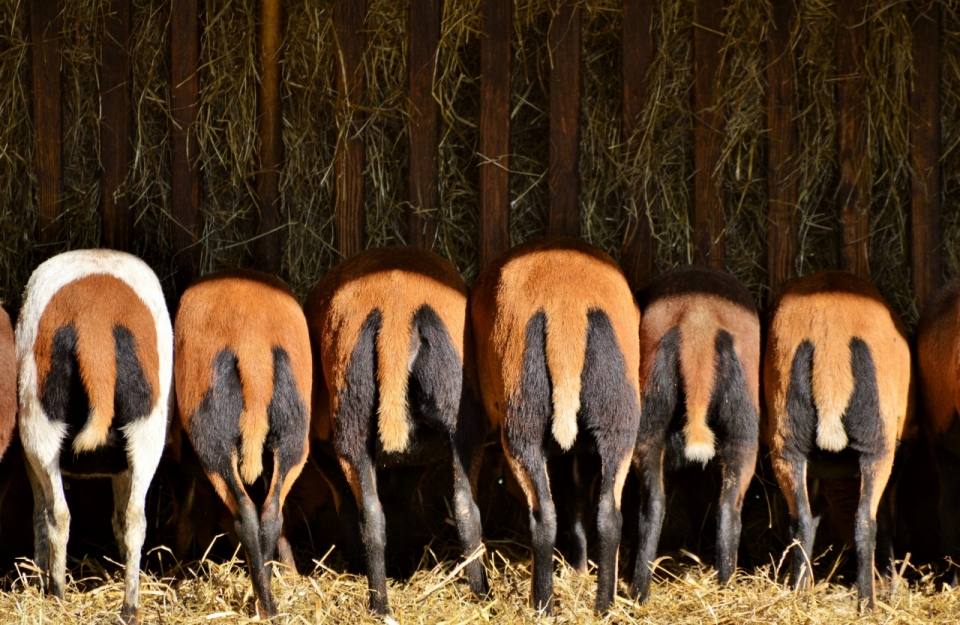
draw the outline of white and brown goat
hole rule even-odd
[[[282,511],[285,498],[308,457],[312,364],[306,320],[296,299],[283,281],[255,271],[231,270],[200,278],[183,293],[175,322],[175,375],[178,411],[183,426],[211,483],[234,517],[235,528],[248,559],[258,615],[272,618],[276,613],[267,564],[276,554],[283,524]],[[245,488],[266,473],[269,486],[260,512]]]
[[[859,478],[860,488],[854,531],[858,569],[857,578],[859,599],[872,609],[874,602],[874,560],[877,532],[877,511],[889,479],[898,443],[907,431],[911,410],[911,354],[902,326],[877,289],[868,282],[843,271],[824,271],[786,283],[771,313],[768,339],[764,359],[764,382],[768,414],[767,434],[774,472],[788,504],[795,544],[793,570],[794,583],[799,587],[812,580],[811,561],[817,521],[812,515],[807,480],[828,477]]]
[[[696,462],[705,464],[719,452],[723,475],[717,526],[717,566],[721,583],[728,581],[736,570],[743,498],[754,473],[759,442],[760,323],[755,304],[748,290],[728,272],[694,265],[666,272],[652,281],[641,296],[642,320],[640,327],[642,414],[634,460],[641,486],[639,530],[641,539],[631,593],[642,602],[647,599],[656,552],[666,506],[663,483],[664,465],[677,467]]]
[[[472,290],[471,308],[484,404],[492,425],[500,427],[504,453],[525,494],[529,508],[533,551],[532,605],[538,610],[551,611],[553,590],[553,556],[558,520],[546,464],[552,452],[594,449],[602,462],[597,524],[599,544],[596,611],[606,610],[613,602],[617,576],[617,555],[622,525],[620,498],[634,450],[640,416],[639,364],[639,311],[624,275],[611,257],[597,248],[577,240],[549,238],[517,246],[483,270]],[[577,567],[586,568],[585,545],[578,545]],[[574,531],[581,541],[586,533]]]
[[[29,279],[16,332],[17,357],[19,366],[20,432],[34,493],[35,561],[48,575],[49,591],[63,598],[70,517],[61,476],[112,476],[114,496],[113,528],[125,565],[125,591],[121,617],[128,622],[138,621],[138,588],[141,551],[146,529],[144,506],[146,494],[162,453],[167,426],[172,370],[172,330],[162,290],[155,273],[141,260],[128,254],[109,250],[81,250],[59,254],[40,265]]]
[[[480,517],[475,501],[476,483],[482,458],[484,423],[478,395],[471,335],[467,322],[467,287],[452,264],[434,253],[410,247],[371,249],[345,261],[325,275],[309,296],[306,309],[316,364],[321,365],[325,388],[321,388],[318,370],[313,434],[321,441],[330,438],[360,511],[362,538],[366,553],[370,609],[381,614],[388,613],[384,553],[386,541],[385,519],[377,490],[376,466],[417,464],[438,460],[441,453],[452,458],[455,518],[464,555],[471,556],[482,547]],[[476,557],[465,567],[472,592],[481,598],[489,590],[482,562]]]
[[[960,550],[958,546],[958,522],[960,518],[960,407],[960,279],[954,279],[946,284],[925,307],[921,316],[917,335],[918,357],[918,371],[923,409],[920,422],[932,450],[939,477],[940,554],[956,563],[960,562]],[[951,583],[956,586],[956,571],[952,568]]]

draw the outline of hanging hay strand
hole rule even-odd
[[[5,112],[0,118],[0,216],[0,296],[8,306],[19,306],[19,294],[25,285],[28,273],[22,266],[34,264],[35,252],[36,210],[34,193],[33,162],[34,157],[29,112],[30,101],[29,46],[26,39],[29,29],[26,0],[0,3],[0,50],[0,110]]]

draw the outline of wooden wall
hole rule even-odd
[[[910,247],[913,294],[919,303],[938,287],[942,275],[940,211],[940,4],[918,1],[911,16],[914,39],[910,131],[911,182]],[[771,0],[766,31],[766,79],[767,275],[771,291],[797,273],[798,181],[793,172],[798,150],[796,50],[788,44],[797,14],[796,0]],[[512,0],[480,0],[479,179],[479,258],[483,265],[510,245]],[[199,88],[201,0],[172,0],[170,35],[171,235],[177,290],[198,274],[203,221],[196,130]],[[836,221],[842,267],[868,277],[870,155],[865,146],[865,0],[838,0],[836,46],[839,176]],[[723,266],[726,230],[724,200],[715,179],[725,121],[718,103],[717,86],[722,63],[724,0],[696,0],[694,13],[693,188],[690,217],[695,237],[695,262]],[[581,29],[584,1],[553,0],[549,30],[549,234],[580,236]],[[368,6],[365,0],[333,0],[333,33],[336,40],[335,86],[347,102],[335,148],[335,239],[332,243],[344,258],[366,247],[364,208],[366,84],[363,59]],[[409,0],[408,82],[410,131],[408,149],[409,243],[435,250],[440,188],[438,184],[438,106],[434,88],[443,0]],[[100,59],[102,246],[130,250],[133,220],[125,182],[132,157],[130,136],[135,123],[131,105],[130,0],[111,0],[103,18],[104,36]],[[60,50],[61,8],[58,0],[29,0],[35,164],[38,214],[36,238],[39,244],[56,239],[63,194]],[[281,69],[285,26],[282,0],[260,0],[257,32],[259,162],[256,183],[258,214],[256,266],[275,273],[280,267],[279,175],[283,168]],[[636,149],[640,120],[650,98],[648,76],[655,53],[655,0],[623,0],[621,135],[625,159]],[[621,262],[633,286],[642,286],[654,272],[651,219],[642,187],[630,191],[636,212],[625,209]]]

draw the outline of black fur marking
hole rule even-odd
[[[842,419],[843,426],[848,435],[850,447],[863,454],[874,454],[881,453],[885,447],[875,366],[868,345],[862,340],[855,337],[850,340],[851,364],[854,381],[854,388]]]
[[[74,476],[116,474],[128,469],[125,441],[118,427],[122,425],[119,411],[109,429],[106,444],[93,451],[75,454],[72,449],[73,440],[85,425],[89,416],[89,400],[81,379],[76,354],[77,336],[75,327],[71,324],[58,328],[54,335],[51,353],[50,369],[40,392],[40,402],[51,421],[59,421],[67,426],[68,434],[62,443],[60,461],[63,472]],[[118,386],[120,379],[120,370],[118,361]]]
[[[282,347],[274,347],[272,353],[274,368],[274,386],[271,401],[267,408],[267,413],[269,420],[269,430],[266,446],[272,449],[278,463],[280,475],[284,476],[303,459],[303,442],[306,438],[308,426],[304,399],[299,394],[290,365],[290,357]]]
[[[236,355],[230,349],[224,349],[218,353],[211,363],[212,377],[210,387],[198,406],[190,422],[191,439],[205,471],[218,474],[226,478],[233,476],[233,458],[237,451],[237,443],[240,437],[239,419],[243,409],[243,400]]]
[[[578,417],[595,439],[600,457],[605,460],[621,459],[630,456],[634,447],[640,419],[640,411],[633,388],[626,376],[626,364],[607,314],[600,310],[589,310],[588,315],[588,328],[584,364],[581,376],[581,408]]]
[[[520,386],[515,396],[507,398],[507,410],[511,412],[511,417],[505,425],[504,440],[514,458],[522,457],[533,448],[541,450],[548,441],[552,411],[552,386],[547,366],[546,353],[546,314],[541,311],[531,317],[526,329],[525,345]]]
[[[336,435],[335,440],[337,454],[345,458],[366,457],[372,455],[374,450],[376,428],[370,428],[375,420],[378,401],[376,338],[382,324],[382,316],[380,310],[373,310],[367,316],[352,352],[345,376],[344,386],[338,390],[338,413],[333,420]]]
[[[672,328],[661,337],[656,354],[650,380],[644,390],[642,416],[639,427],[637,440],[639,445],[659,448],[663,443],[672,421],[680,421],[683,415],[682,388],[679,375],[679,355],[680,337],[678,328]],[[681,433],[682,426],[672,428]]]
[[[742,283],[727,271],[707,266],[696,265],[672,269],[654,278],[638,295],[638,301],[642,310],[646,310],[649,305],[660,299],[689,294],[702,294],[720,297],[739,306],[752,314],[756,314],[756,304],[752,296]]]
[[[145,376],[136,351],[136,340],[132,333],[125,327],[118,325],[113,330],[116,352],[116,377],[114,401],[115,411],[115,423],[122,426],[146,417],[150,414],[154,403],[153,392]]]
[[[456,418],[464,383],[462,364],[443,322],[433,309],[424,305],[414,315],[413,324],[414,332],[419,334],[420,344],[417,356],[413,364],[409,383],[411,413],[431,423],[439,424],[452,433],[456,428]]]
[[[794,355],[786,399],[786,413],[787,429],[791,434],[785,442],[785,455],[792,457],[807,457],[815,448],[817,421],[817,413],[813,398],[812,377],[813,344],[809,341],[803,341],[798,347]]]
[[[742,445],[757,446],[759,438],[759,416],[748,393],[742,365],[734,349],[733,337],[725,330],[720,330],[715,338],[716,363],[714,388],[708,413],[708,423],[722,445]]]

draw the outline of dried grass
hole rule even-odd
[[[622,149],[628,138],[621,136],[621,16],[617,0],[582,0],[581,229],[584,238],[619,257],[624,211],[633,211],[632,189],[640,189],[649,207],[657,271],[693,261],[692,182],[693,1],[669,0],[655,4],[653,31],[656,51],[647,79],[651,99],[638,125],[634,154]],[[257,219],[256,13],[255,0],[210,0],[202,13],[199,134],[203,226],[202,270],[250,264]],[[285,164],[281,174],[282,275],[301,297],[338,258],[333,242],[333,160],[338,114],[345,104],[335,88],[332,4],[300,0],[286,4],[282,97]],[[766,89],[764,39],[770,1],[731,0],[726,7],[718,105],[727,125],[715,179],[726,205],[726,266],[765,300],[766,159],[764,106]],[[911,296],[907,241],[909,208],[908,97],[911,37],[908,2],[871,0],[866,14],[868,150],[872,163],[870,274],[911,325],[917,314]],[[797,267],[801,274],[838,265],[837,209],[836,0],[801,0],[790,43],[796,56],[800,246]],[[434,93],[440,107],[440,201],[437,249],[455,263],[469,282],[478,271],[479,0],[444,3]],[[373,246],[407,241],[407,151],[409,127],[406,79],[408,3],[401,0],[371,0],[365,29],[368,45],[364,58],[368,99],[365,105],[367,244]],[[170,233],[169,6],[160,0],[135,0],[133,18],[134,161],[128,183],[135,220],[135,252],[148,259],[172,291]],[[0,224],[0,295],[17,305],[22,286],[40,256],[33,243],[35,216],[27,12],[23,0],[13,0],[0,7],[0,110],[12,112],[0,119],[0,189],[5,217]],[[99,240],[99,150],[97,67],[104,0],[64,0],[63,74],[64,194],[61,236],[55,250],[96,245]],[[517,0],[514,7],[511,124],[511,239],[514,244],[547,231],[550,0]],[[960,103],[960,23],[954,3],[942,4],[944,250],[946,275],[960,273],[960,219],[955,208],[960,198]]]
[[[741,574],[735,584],[720,586],[714,570],[686,557],[683,564],[662,563],[647,605],[640,606],[626,597],[622,581],[614,607],[602,619],[592,615],[596,570],[581,576],[557,557],[554,616],[544,617],[527,606],[530,582],[530,561],[509,544],[486,555],[491,594],[485,601],[472,598],[463,578],[454,572],[456,562],[439,559],[431,552],[425,552],[420,568],[407,582],[388,580],[392,617],[374,617],[367,613],[367,579],[335,571],[321,559],[309,575],[275,577],[273,587],[280,614],[273,622],[294,624],[355,623],[421,623],[516,622],[589,623],[599,622],[700,624],[706,623],[907,623],[952,622],[960,605],[960,591],[934,592],[930,574],[914,571],[915,582],[901,582],[892,598],[887,587],[878,591],[878,606],[873,614],[857,615],[855,589],[822,580],[812,589],[798,594],[778,581],[777,563],[767,564],[751,575]],[[141,576],[141,617],[143,623],[251,623],[251,587],[241,558],[221,563],[205,560]],[[64,602],[42,596],[35,584],[36,568],[23,561],[0,594],[0,608],[6,621],[26,624],[48,622],[71,623],[114,622],[123,594],[122,574],[113,566],[109,572],[98,562],[87,558],[74,567]],[[169,555],[162,548],[153,552],[168,559]]]

